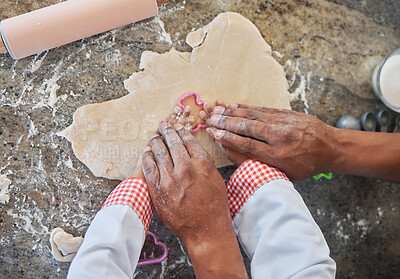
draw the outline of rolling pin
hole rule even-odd
[[[169,0],[69,0],[57,4],[4,20],[0,21],[0,32],[1,36],[0,45],[0,53],[8,53],[15,59],[19,59],[57,47],[113,29],[157,15],[158,11],[158,6]]]

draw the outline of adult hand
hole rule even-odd
[[[160,124],[159,133],[154,136],[150,140],[143,156],[143,171],[153,204],[166,226],[181,239],[187,248],[198,278],[246,278],[247,276],[235,235],[232,226],[224,181],[218,172],[213,161],[207,152],[188,130],[181,124],[170,125],[166,120]]]
[[[220,106],[215,107],[212,115],[206,122],[211,127],[207,130],[214,138],[217,144],[228,154],[232,151],[245,155],[242,159],[247,156],[278,168],[284,172],[292,179],[296,180],[303,179],[315,174],[330,170],[330,166],[335,150],[333,141],[335,129],[312,116],[292,111],[233,104],[226,107]]]
[[[134,177],[142,179],[144,182],[145,178],[142,170],[142,159],[140,158],[137,164],[137,166],[133,172],[131,176],[132,177]]]

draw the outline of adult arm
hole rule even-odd
[[[313,219],[302,199],[289,180],[281,171],[252,159],[247,159],[233,174],[227,186],[228,198],[235,231],[244,249],[251,260],[251,274],[254,279],[310,278],[327,279],[335,278],[336,265],[329,255],[329,249],[321,231]]]
[[[153,137],[146,148],[143,157],[143,170],[153,204],[161,218],[168,228],[180,238],[188,250],[197,278],[248,278],[245,267],[231,222],[225,184],[214,163],[208,153],[194,137],[180,123],[173,126],[164,121],[160,124],[159,133]]]
[[[292,179],[302,179],[323,172],[329,171],[382,179],[400,183],[399,163],[400,159],[400,134],[367,132],[337,129],[326,124],[314,117],[306,114],[291,111],[241,105],[231,105],[226,108],[221,106],[216,107],[212,116],[208,120],[214,139],[227,150],[231,150],[241,153],[283,170]]]

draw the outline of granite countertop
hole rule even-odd
[[[285,68],[290,87],[292,106],[294,110],[311,113],[332,126],[343,113],[359,117],[364,111],[384,109],[383,104],[375,97],[371,88],[370,79],[373,69],[387,53],[400,46],[400,2],[396,0],[373,1],[329,0],[268,1],[242,0],[184,1],[172,0],[161,8],[159,17],[165,25],[164,33],[158,21],[151,19],[86,39],[15,62],[6,54],[0,56],[0,139],[2,143],[0,161],[0,185],[9,184],[9,201],[0,205],[0,278],[64,278],[70,264],[55,261],[50,254],[49,231],[58,226],[75,235],[83,235],[104,200],[118,182],[94,177],[91,173],[74,155],[70,143],[55,134],[71,124],[73,112],[82,105],[114,99],[127,94],[122,82],[138,69],[141,53],[146,50],[165,52],[174,47],[181,51],[191,51],[185,43],[185,34],[206,24],[222,11],[236,11],[254,22],[274,51],[274,56]],[[338,278],[391,278],[400,273],[400,239],[398,233],[400,225],[400,185],[371,179],[335,174],[332,180],[308,180],[295,184],[324,233],[338,267]],[[170,233],[156,215],[150,228],[169,248],[170,254],[165,264],[140,267],[136,271],[134,278],[195,278],[188,256],[178,239]],[[0,20],[25,12],[59,2],[55,0],[3,0],[0,4]],[[232,172],[232,168],[220,169],[226,180]]]

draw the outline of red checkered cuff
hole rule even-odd
[[[102,207],[102,209],[113,205],[126,205],[132,208],[138,216],[144,226],[145,231],[147,233],[152,217],[153,213],[153,209],[151,204],[150,197],[146,183],[142,179],[138,178],[130,178],[123,181],[114,189],[105,202]]]
[[[255,160],[251,159],[247,159],[246,161],[242,163],[240,167],[235,171],[227,185],[228,202],[229,202],[231,217],[234,218],[247,201],[254,193],[258,188],[265,184],[275,180],[283,179],[289,181],[288,177],[278,169],[274,168]]]

